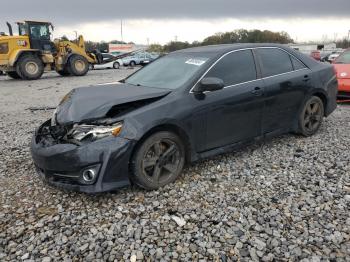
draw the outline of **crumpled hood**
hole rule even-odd
[[[132,86],[134,85],[115,83],[117,84],[109,84],[78,88],[74,89],[63,98],[56,110],[55,117],[57,124],[79,123],[85,120],[103,118],[113,106],[146,99],[161,97],[170,93],[170,90],[166,89],[152,88],[140,86]]]

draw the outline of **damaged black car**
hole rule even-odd
[[[236,149],[250,142],[290,132],[296,132],[305,136],[310,136],[317,132],[324,118],[331,114],[336,108],[337,81],[332,66],[320,63],[302,54],[283,45],[265,44],[235,44],[193,48],[174,52],[159,59],[120,82],[74,89],[63,98],[51,118],[37,129],[31,143],[31,152],[37,171],[49,184],[68,189],[91,193],[108,191],[134,183],[146,189],[154,189],[173,182],[181,173],[185,164],[204,158]]]

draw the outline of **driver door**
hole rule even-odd
[[[224,89],[211,92],[206,92],[199,95],[193,94],[193,102],[197,105],[194,113],[195,133],[197,152],[202,152],[243,141],[248,140],[261,135],[261,123],[264,104],[263,96],[264,94],[264,84],[262,80],[257,78],[257,70],[252,50],[241,50],[226,55],[213,66],[204,77],[214,77],[222,79],[225,85]]]

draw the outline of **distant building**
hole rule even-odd
[[[128,44],[109,44],[109,53],[117,55],[117,54],[126,53],[138,50],[144,50],[148,47],[144,45]]]
[[[289,47],[290,47],[301,52],[306,54],[310,54],[312,51],[316,51],[317,50],[323,52],[328,52],[337,51],[336,43],[329,43],[325,44],[290,44]]]

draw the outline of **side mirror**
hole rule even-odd
[[[213,91],[220,90],[224,88],[224,84],[223,80],[218,78],[212,77],[206,77],[201,80],[194,89],[194,92],[197,93],[202,93],[206,91]]]

